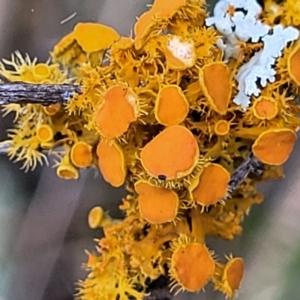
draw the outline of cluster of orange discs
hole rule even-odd
[[[58,105],[44,107],[37,105],[16,106],[6,105],[5,112],[16,111],[16,128],[9,133],[8,155],[18,161],[24,161],[24,167],[29,170],[44,158],[45,150],[56,156],[54,167],[59,178],[78,179],[82,168],[97,167],[106,181],[115,187],[126,186],[128,193],[120,207],[125,215],[124,220],[113,220],[98,206],[91,210],[88,221],[91,228],[103,227],[104,235],[98,242],[97,253],[88,253],[87,268],[90,274],[79,285],[78,298],[85,300],[143,299],[149,293],[148,284],[161,276],[170,277],[172,291],[199,292],[210,282],[230,299],[234,297],[244,275],[244,263],[242,258],[229,255],[226,260],[219,259],[206,244],[206,237],[211,236],[231,240],[242,231],[241,223],[252,205],[262,202],[263,197],[256,189],[256,184],[263,180],[282,177],[282,166],[289,158],[296,140],[296,133],[300,124],[298,103],[294,95],[298,93],[300,84],[300,45],[298,41],[288,44],[274,66],[277,80],[262,87],[259,96],[251,95],[249,108],[241,107],[232,100],[238,92],[237,72],[264,46],[261,42],[239,42],[239,56],[225,60],[223,49],[219,47],[222,34],[216,28],[204,25],[208,15],[204,0],[156,0],[149,10],[139,17],[134,27],[134,37],[122,37],[113,29],[102,24],[78,23],[73,31],[56,44],[51,55],[52,63],[40,64],[28,59],[13,59],[14,72],[0,64],[0,72],[12,81],[21,81],[39,83],[70,83],[67,73],[81,86],[81,93],[75,94],[65,107]],[[263,175],[253,174],[233,191],[227,189],[234,170],[252,153],[263,165]],[[273,25],[272,17],[270,10],[262,12],[261,21]],[[228,4],[228,11],[234,8]]]

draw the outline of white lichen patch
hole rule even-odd
[[[224,51],[224,58],[226,62],[231,58],[236,58],[239,54],[239,49],[238,42],[241,41],[246,42],[250,41],[256,43],[263,36],[269,32],[270,26],[261,23],[256,17],[261,13],[261,8],[255,0],[246,0],[242,1],[234,0],[221,0],[216,5],[214,9],[214,16],[206,19],[206,25],[210,26],[214,25],[219,32],[223,35],[223,38],[219,40],[217,45]]]
[[[261,87],[265,87],[268,82],[274,82],[276,73],[274,67],[275,62],[278,57],[281,56],[283,48],[287,45],[287,43],[297,39],[299,35],[299,31],[296,29],[291,27],[285,28],[281,25],[276,25],[273,29],[273,33],[265,35],[262,39],[264,46],[262,50],[254,55],[250,60],[240,68],[236,78],[238,82],[239,93],[234,98],[233,102],[245,108],[249,107],[251,95],[257,96],[260,94],[260,90],[257,86],[258,79]]]
[[[171,52],[174,57],[183,62],[186,66],[187,67],[191,67],[194,65],[195,61],[195,48],[194,44],[192,40],[181,40],[180,37],[176,36],[177,35],[173,35],[168,38],[167,47],[167,49]]]
[[[285,28],[281,25],[277,25],[272,28],[268,25],[262,23],[258,18],[261,8],[255,0],[221,0],[216,5],[214,11],[214,16],[206,19],[206,25],[210,26],[214,25],[219,32],[224,36],[217,42],[217,46],[224,51],[224,60],[227,61],[231,58],[237,58],[240,52],[239,42],[257,43],[259,41],[263,42],[263,49],[257,53],[246,63],[240,68],[236,78],[238,85],[239,92],[235,97],[233,102],[239,105],[243,108],[247,108],[250,103],[250,99],[252,95],[257,96],[260,94],[259,82],[260,87],[265,87],[268,82],[274,82],[276,73],[274,69],[275,61],[282,53],[284,47],[290,42],[296,40],[299,36],[299,31],[295,28],[290,27]]]

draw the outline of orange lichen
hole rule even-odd
[[[221,263],[216,263],[216,269],[214,275],[212,279],[215,285],[215,289],[220,291],[226,295],[226,297],[233,299],[235,296],[236,292],[240,287],[244,274],[244,261],[242,258],[238,257],[233,258],[232,256],[228,257],[228,261],[225,265]]]
[[[151,10],[144,13],[140,16],[135,24],[134,29],[135,36],[134,43],[135,47],[137,50],[141,49],[143,45],[143,41],[149,36],[154,26],[153,19],[153,13]]]
[[[62,106],[58,103],[53,104],[48,106],[43,107],[44,110],[47,115],[52,116],[56,114],[60,111],[61,107]]]
[[[225,63],[221,62],[214,62],[204,66],[199,72],[199,81],[205,95],[212,109],[222,115],[226,114],[231,97],[231,85],[232,79],[231,79],[228,67]]]
[[[99,143],[96,150],[97,155],[99,159],[98,161],[100,170],[105,180],[105,181],[109,182],[112,186],[119,187],[124,184],[126,176],[127,170],[126,168],[124,154],[122,149],[116,141],[111,141],[102,139]]]
[[[39,141],[44,142],[48,142],[52,140],[54,135],[53,130],[48,124],[41,124],[37,129],[37,136],[39,140]]]
[[[179,291],[182,290],[186,290],[192,292],[197,292],[204,288],[208,281],[212,278],[215,268],[215,263],[211,254],[207,247],[205,245],[195,242],[187,242],[180,244],[180,242],[176,242],[179,244],[173,248],[176,248],[172,255],[170,272],[171,276],[174,280],[174,288],[179,287]]]
[[[107,49],[116,41],[121,37],[112,27],[106,26],[102,24],[92,23],[77,23],[74,29],[74,37],[83,50],[87,53],[96,52]]]
[[[287,64],[288,68],[288,72],[290,76],[295,82],[299,87],[300,85],[300,44],[299,44],[293,50],[290,54],[288,58]]]
[[[155,107],[155,116],[159,123],[166,126],[177,125],[181,123],[186,117],[189,111],[189,104],[187,100],[180,87],[176,85],[169,85],[162,88],[159,92],[156,100]]]
[[[229,260],[225,266],[223,273],[222,279],[223,285],[223,289],[227,296],[231,298],[233,298],[235,294],[235,291],[239,289],[244,275],[244,260],[241,258],[237,257]]]
[[[133,122],[137,120],[139,110],[138,103],[138,98],[132,89],[127,87],[123,85],[116,85],[111,87],[106,91],[102,97],[103,99],[100,105],[96,110],[94,117],[94,121],[96,126],[99,130],[101,135],[108,138],[117,138],[124,134],[128,129],[129,125]]]
[[[230,130],[230,123],[228,121],[224,120],[220,120],[215,124],[214,128],[214,132],[218,135],[221,136],[224,136],[228,134]]]
[[[144,147],[141,152],[141,161],[144,168],[149,175],[157,178],[161,175],[165,176],[167,180],[177,179],[190,174],[198,162],[199,154],[199,149],[196,138],[193,135],[188,129],[182,126],[177,125],[171,126],[165,129],[161,132]]]
[[[129,51],[132,50],[133,44],[134,44],[134,40],[132,38],[126,37],[121,37],[119,40],[112,45],[110,50],[111,50],[112,61],[115,61],[123,66],[129,63],[128,62],[128,61],[131,57],[132,53],[131,52],[129,56]]]
[[[75,38],[73,30],[72,32],[71,32],[63,37],[54,47],[52,55],[56,57],[61,55],[63,52],[68,51],[71,46],[75,43]]]
[[[195,177],[189,189],[193,200],[203,206],[207,206],[216,204],[219,200],[225,197],[227,192],[228,186],[230,179],[230,174],[225,168],[218,164],[210,164],[205,167],[199,176]]]
[[[57,170],[56,168],[56,173],[58,177],[67,180],[75,180],[79,178],[79,173],[78,171],[71,163],[68,155],[65,155],[59,164]]]
[[[164,48],[164,52],[166,59],[167,66],[171,69],[178,70],[183,70],[191,67],[195,64],[196,60],[196,56],[195,47],[193,40],[184,38],[174,35],[168,35],[166,39],[166,43]]]
[[[70,158],[73,164],[77,167],[82,168],[86,168],[90,166],[92,162],[93,158],[92,151],[92,146],[85,142],[81,141],[79,141],[74,144],[71,149]]]
[[[40,63],[36,65],[35,66],[33,70],[34,77],[38,80],[41,80],[49,78],[51,74],[51,70],[49,66],[50,65],[48,65],[44,63]]]
[[[205,0],[155,0],[151,9],[140,17],[135,25],[135,37],[121,37],[111,28],[99,24],[81,23],[55,46],[50,59],[59,63],[38,63],[17,53],[8,61],[4,59],[0,63],[1,82],[13,86],[13,82],[66,84],[65,102],[47,107],[39,104],[11,103],[3,107],[4,114],[11,112],[15,115],[15,127],[8,131],[7,141],[0,142],[0,150],[16,161],[22,163],[25,170],[34,169],[38,163],[47,162],[46,151],[55,156],[54,161],[58,177],[66,179],[78,179],[82,168],[93,168],[97,161],[105,180],[117,188],[126,183],[127,193],[120,208],[124,213],[124,219],[116,221],[109,218],[101,207],[94,207],[87,216],[90,228],[103,228],[104,237],[96,241],[96,255],[88,253],[89,259],[85,266],[90,274],[79,284],[79,291],[76,296],[82,300],[99,299],[104,300],[133,298],[139,300],[147,298],[147,292],[152,293],[152,283],[161,276],[173,281],[174,288],[198,293],[210,279],[227,297],[234,297],[243,277],[244,265],[242,258],[231,258],[224,264],[214,261],[213,255],[205,245],[207,238],[216,237],[231,241],[242,232],[242,222],[252,205],[262,202],[263,196],[255,190],[259,181],[283,176],[281,164],[288,158],[295,142],[300,123],[300,108],[298,99],[300,78],[300,52],[295,29],[288,28],[286,40],[296,40],[284,44],[282,57],[273,57],[272,72],[268,72],[259,80],[245,71],[258,58],[264,45],[263,41],[245,40],[235,43],[217,26],[210,26],[217,20],[207,19]],[[263,10],[256,21],[286,22],[280,4],[270,19]],[[230,17],[246,14],[228,4],[222,11]],[[267,35],[283,34],[269,23],[271,29],[263,40],[271,42]],[[258,166],[262,174],[247,174]],[[253,153],[261,161],[261,165],[250,159]],[[245,94],[250,101],[250,106],[244,105]],[[269,12],[273,8],[266,2]],[[242,172],[246,178],[239,180]],[[242,102],[236,100],[240,95]]]
[[[58,177],[67,180],[75,180],[79,178],[79,174],[77,169],[71,166],[59,166],[57,169],[56,173]]]
[[[278,113],[278,107],[277,103],[273,98],[269,97],[262,96],[254,100],[254,102],[252,108],[253,114],[254,114],[256,118],[263,120],[270,120],[274,118]]]
[[[159,187],[154,186],[146,182],[139,181],[135,183],[135,189],[139,196],[138,199],[138,203],[140,215],[148,222],[152,224],[159,224],[172,221],[176,218],[177,213],[179,204],[179,199],[177,193],[174,191]]]
[[[293,149],[297,136],[293,130],[286,128],[280,129],[269,129],[264,132],[257,138],[252,147],[252,150],[255,156],[262,162],[266,164],[273,165],[281,165],[286,162],[289,157],[291,152]]]
[[[112,224],[112,219],[107,215],[105,213],[102,207],[98,206],[92,208],[89,213],[88,216],[88,221],[89,227],[93,229],[101,227]]]
[[[280,16],[282,19],[281,23],[283,23],[285,27],[286,26],[291,26],[298,27],[300,24],[300,19],[299,14],[300,16],[300,10],[298,1],[292,0],[286,0],[282,2],[279,2],[280,6],[279,8],[280,14]]]
[[[170,18],[176,13],[183,7],[187,5],[187,0],[174,0],[170,1],[160,0],[156,0],[153,5],[151,9],[154,15],[160,18]]]
[[[169,2],[166,1],[156,0],[150,10],[142,14],[138,19],[134,27],[135,39],[135,46],[137,50],[141,49],[145,41],[152,35],[157,31],[163,27],[167,26],[166,20],[171,18],[182,8],[187,5],[187,0],[177,0]]]

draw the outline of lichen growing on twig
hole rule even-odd
[[[273,8],[267,3],[264,10],[253,0],[238,1],[220,0],[214,11],[215,16],[209,17],[203,0],[156,0],[149,10],[139,17],[134,27],[135,38],[121,37],[114,29],[100,24],[80,23],[55,46],[48,63],[39,63],[17,53],[0,64],[0,72],[3,83],[0,87],[0,102],[3,106],[4,114],[15,112],[14,128],[9,130],[7,140],[0,143],[0,152],[6,152],[11,159],[21,163],[26,172],[47,160],[47,154],[56,156],[54,166],[58,177],[69,180],[78,179],[82,168],[98,168],[105,180],[115,187],[125,185],[128,193],[119,208],[124,212],[124,220],[113,220],[98,206],[91,210],[88,220],[91,228],[103,227],[104,237],[98,240],[95,253],[89,252],[85,267],[90,274],[79,284],[76,296],[82,300],[157,299],[171,296],[165,285],[170,283],[172,292],[188,291],[199,292],[210,282],[228,297],[233,298],[240,287],[244,272],[243,258],[230,256],[223,263],[215,254],[205,243],[208,236],[231,240],[242,232],[242,221],[253,205],[261,202],[264,196],[256,190],[256,184],[263,180],[282,177],[282,167],[292,152],[300,123],[298,102],[294,95],[299,94],[299,33],[297,28],[299,19],[290,13],[295,10],[289,0]],[[158,282],[165,279],[162,289]],[[273,47],[275,40],[279,40],[279,44]],[[249,25],[253,30],[244,30]]]

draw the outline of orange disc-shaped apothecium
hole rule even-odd
[[[229,181],[230,181],[230,174],[225,168],[218,164],[211,164],[206,166],[198,177],[195,178],[190,187],[192,199],[201,205],[204,206],[214,205],[215,204],[226,195]]]
[[[67,180],[75,180],[79,178],[79,173],[77,169],[73,166],[69,164],[65,165],[64,163],[57,168],[56,173],[58,177]]]
[[[50,125],[46,124],[41,124],[37,129],[37,138],[42,142],[48,142],[52,140],[54,135],[53,130]]]
[[[237,257],[229,260],[225,266],[222,278],[222,282],[224,286],[223,290],[224,290],[229,297],[232,298],[234,297],[235,291],[239,289],[244,275],[244,260],[241,258]]]
[[[108,48],[116,41],[120,38],[120,35],[111,27],[96,23],[91,23],[79,23],[75,26],[74,31],[74,36],[77,42],[85,52],[89,53],[93,52],[97,52]]]
[[[200,84],[203,90],[203,92],[207,99],[212,109],[217,112],[223,115],[226,114],[228,106],[230,101],[232,89],[231,88],[231,82],[230,73],[228,69],[227,65],[222,62],[216,62],[204,66],[199,72],[199,78]]]
[[[166,44],[164,50],[164,52],[167,64],[170,69],[179,70],[183,70],[191,67],[195,64],[196,60],[196,56],[195,47],[194,43],[192,39],[183,39],[182,37],[174,35],[168,35],[166,38]]]
[[[152,12],[151,10],[142,14],[138,19],[134,26],[135,39],[134,40],[135,48],[138,50],[142,48],[143,44],[143,40],[148,37],[150,33],[153,26],[154,26],[153,17],[154,17]]]
[[[139,195],[138,199],[138,203],[140,214],[146,221],[152,224],[159,224],[172,221],[176,218],[177,213],[179,204],[179,199],[177,193],[173,191],[164,188],[151,185],[148,182],[138,181],[135,185],[135,190]]]
[[[228,121],[224,120],[220,120],[215,124],[214,128],[214,132],[219,136],[224,136],[228,134],[230,130],[230,125]]]
[[[33,71],[34,77],[39,80],[45,79],[49,78],[51,74],[51,70],[49,66],[50,65],[48,65],[44,63],[40,63],[36,65],[35,64]]]
[[[155,0],[151,10],[155,16],[162,18],[170,18],[176,13],[183,7],[187,5],[187,0],[174,0],[170,1],[160,0]]]
[[[288,68],[288,72],[290,76],[295,82],[299,87],[300,85],[300,43],[291,53],[288,58],[288,65],[287,63]]]
[[[107,138],[118,138],[127,131],[130,124],[131,123],[137,120],[138,114],[138,98],[136,94],[129,88],[123,85],[116,85],[111,87],[104,93],[102,101],[100,105],[96,110],[94,117],[95,125],[100,131],[101,135]]]
[[[99,143],[96,151],[98,158],[99,168],[105,180],[111,184],[112,186],[119,187],[124,183],[126,176],[126,169],[125,160],[122,148],[118,145],[116,141],[111,141],[102,139]]]
[[[58,103],[56,103],[48,106],[44,106],[43,108],[46,114],[50,115],[51,116],[55,115],[56,114],[60,111],[61,105]]]
[[[105,216],[105,214],[102,208],[103,207],[97,206],[93,208],[92,208],[89,213],[88,218],[88,223],[90,228],[94,229],[99,227],[103,227],[101,225],[103,220]]]
[[[274,118],[278,113],[278,106],[276,102],[273,98],[269,97],[261,96],[254,101],[252,109],[253,109],[253,113],[258,119],[265,120],[270,120]]]
[[[169,85],[162,88],[159,92],[156,100],[155,107],[155,116],[158,122],[166,126],[177,125],[184,121],[189,111],[189,104],[187,100],[180,87],[176,85]]]
[[[185,246],[181,247],[174,252],[172,256],[171,263],[171,272],[172,276],[180,285],[183,289],[192,292],[197,292],[201,290],[207,283],[212,277],[215,269],[215,264],[213,259],[209,251],[205,245],[198,243],[190,243]]]
[[[297,137],[294,131],[290,129],[285,128],[281,129],[270,129],[264,132],[257,138],[252,146],[252,150],[255,156],[262,162],[269,165],[281,165],[286,162],[290,155],[293,149]]]
[[[161,175],[165,176],[167,180],[177,179],[190,174],[198,162],[199,154],[199,149],[196,138],[193,135],[187,128],[183,126],[176,125],[168,127],[161,132],[142,149],[141,154],[141,162],[144,168],[149,175],[154,177],[158,177]]]
[[[72,162],[76,167],[83,168],[89,167],[91,164],[93,159],[92,152],[92,146],[82,141],[78,141],[80,142],[77,142],[72,146],[70,156]]]

